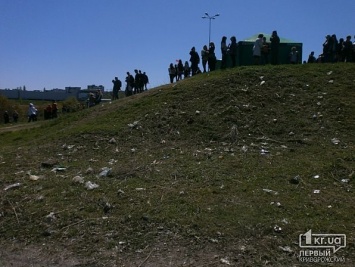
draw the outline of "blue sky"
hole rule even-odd
[[[217,0],[43,0],[0,0],[0,88],[14,88],[26,85],[27,90],[38,90],[78,86],[85,88],[90,84],[104,85],[106,90],[112,90],[111,80],[116,76],[123,81],[128,70],[132,73],[134,69],[140,69],[148,74],[150,81],[150,88],[170,82],[167,69],[170,63],[175,63],[176,59],[188,60],[191,47],[195,46],[198,52],[208,41],[208,20],[200,18],[207,12],[211,15],[220,13],[219,17],[212,21],[211,40],[215,42],[217,57],[220,57],[220,40],[223,35],[229,37],[234,35],[240,41],[260,32],[269,33],[277,29],[279,36],[303,43],[303,60],[313,50],[316,55],[320,54],[326,34],[336,34],[338,38],[351,35],[354,42],[355,28],[355,0],[300,0],[296,1],[282,0],[261,1]]]

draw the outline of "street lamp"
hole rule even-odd
[[[201,17],[204,19],[209,19],[209,40],[208,44],[210,44],[211,34],[211,20],[216,18],[217,17],[221,15],[218,13],[213,16],[211,16],[206,12],[205,11],[205,16]]]

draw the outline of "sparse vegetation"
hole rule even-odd
[[[255,67],[242,67],[198,75],[173,85],[162,86],[141,94],[62,116],[55,120],[41,122],[41,127],[11,131],[0,128],[0,246],[0,265],[21,264],[21,258],[12,256],[21,250],[27,262],[40,266],[227,266],[298,266],[298,237],[311,229],[314,233],[347,234],[347,246],[336,253],[337,257],[344,257],[347,262],[335,266],[355,266],[354,188],[354,165],[355,64],[342,64],[338,63]],[[100,186],[88,191],[84,184],[89,181]],[[99,177],[103,167],[111,168],[110,175]],[[20,187],[4,190],[6,186],[20,182]],[[39,180],[31,180],[28,173],[39,176]],[[83,178],[84,183],[77,182],[72,180],[77,176]]]

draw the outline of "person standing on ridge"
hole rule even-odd
[[[228,48],[226,43],[227,37],[225,36],[223,36],[221,42],[221,52],[222,56],[221,69],[225,69],[227,65],[227,56]]]
[[[237,41],[235,36],[232,36],[230,39],[231,42],[228,47],[228,51],[231,58],[232,66],[232,68],[236,66],[237,52],[238,44],[237,46]]]
[[[201,55],[202,63],[203,71],[205,74],[206,70],[206,65],[208,61],[209,56],[209,52],[207,48],[207,45],[204,45],[202,50],[201,51]]]
[[[255,42],[253,47],[253,51],[254,63],[255,65],[259,65],[260,63],[261,54],[261,50],[263,45],[263,34],[259,34],[258,37]]]
[[[199,54],[195,51],[195,47],[192,47],[189,54],[190,54],[191,70],[192,73],[190,74],[193,76],[195,75],[198,69],[198,65],[200,61],[200,59]]]
[[[270,43],[271,53],[271,63],[272,65],[276,65],[279,64],[278,59],[279,49],[280,39],[277,33],[277,31],[273,31],[271,36],[270,39],[271,45]]]
[[[215,44],[212,42],[210,42],[209,47],[209,51],[208,66],[210,71],[214,71],[216,66],[216,63],[217,59],[216,61],[215,50]]]

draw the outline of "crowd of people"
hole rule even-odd
[[[348,62],[355,62],[355,40],[352,43],[351,35],[346,36],[346,38],[337,38],[336,34],[331,35],[326,35],[325,40],[323,43],[323,48],[322,53],[316,58],[313,50],[309,55],[307,63],[325,63]],[[354,38],[355,39],[355,35]]]
[[[177,64],[169,63],[168,72],[171,83],[204,72],[216,70],[217,59],[215,53],[216,46],[211,41],[208,48],[205,44],[200,53],[197,52],[195,47],[192,47],[189,53],[190,59],[183,64],[181,59],[177,60]],[[355,62],[355,42],[351,42],[351,35],[347,36],[345,39],[340,38],[338,42],[336,35],[327,35],[323,47],[323,53],[316,59],[313,50],[309,56],[308,60],[302,63],[312,63],[317,62],[321,63],[332,62]],[[276,30],[272,32],[269,41],[263,34],[259,34],[254,43],[252,48],[253,64],[260,65],[270,64],[275,65],[279,64],[280,38]],[[221,40],[220,46],[222,58],[220,68],[224,69],[228,67],[227,61],[231,62],[229,66],[233,68],[237,65],[237,58],[238,46],[236,37],[232,36],[227,46],[227,37],[223,36]],[[301,56],[296,46],[292,46],[288,55],[288,62],[291,64],[296,64],[301,62]],[[198,66],[202,62],[202,70]]]
[[[148,89],[147,86],[149,82],[149,78],[145,71],[144,73],[140,70],[135,69],[134,72],[134,76],[129,72],[126,73],[125,82],[126,83],[125,90],[125,96],[129,96],[131,95],[140,93]],[[118,92],[121,91],[122,83],[123,82],[117,78],[119,77],[115,77],[112,81],[113,85],[112,98],[112,100],[115,100],[119,98],[119,96]]]
[[[197,52],[195,47],[192,47],[189,54],[190,56],[189,62],[187,61],[183,64],[181,59],[177,61],[177,64],[170,63],[168,70],[171,84],[174,80],[178,81],[182,79],[182,75],[186,78],[203,72],[212,71],[216,69],[217,58],[215,52],[216,47],[214,42],[210,42],[208,47],[204,45],[200,53]],[[269,62],[268,58],[271,53],[271,64],[278,64],[278,55],[280,40],[277,34],[277,31],[273,31],[269,44],[263,34],[259,34],[258,38],[255,41],[253,48],[253,54],[254,64],[268,64]],[[237,66],[237,59],[238,47],[237,40],[235,36],[230,37],[230,41],[227,46],[227,37],[223,36],[221,40],[220,46],[222,58],[220,68],[223,69],[227,68],[227,61],[230,60],[230,67],[234,67]],[[199,66],[200,61],[202,64],[202,71]],[[296,56],[298,52],[294,52]]]
[[[48,104],[46,108],[44,110],[44,119],[46,120],[56,118],[58,117],[58,106],[56,101],[54,99],[51,104]]]
[[[8,111],[5,111],[3,117],[4,118],[4,122],[5,124],[10,123],[10,115]],[[15,110],[14,109],[12,116],[14,124],[15,123],[19,122],[18,121],[19,115],[17,111]]]

